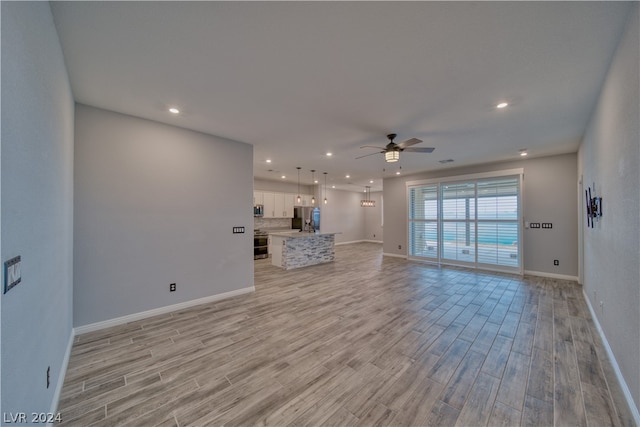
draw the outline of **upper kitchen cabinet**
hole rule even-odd
[[[294,216],[294,203],[297,197],[297,196],[290,194],[286,194],[285,192],[284,197],[284,217],[289,218],[293,218]]]
[[[263,192],[264,218],[293,218],[294,212],[294,195],[283,193]]]
[[[264,193],[260,191],[254,191],[254,206],[257,205],[264,205]]]
[[[275,213],[276,212],[275,205],[275,193],[269,192],[263,192],[264,218],[276,218]]]

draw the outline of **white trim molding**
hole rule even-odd
[[[104,321],[81,326],[74,328],[75,335],[78,335],[103,329],[159,315],[188,308],[199,305],[213,302],[248,293],[255,292],[255,286],[248,287],[223,293],[205,297],[184,302],[124,316]]]
[[[633,397],[625,380],[621,372],[613,352],[608,342],[591,303],[583,287],[583,295],[589,309],[590,313],[608,356],[615,373],[618,381],[636,425],[640,427],[640,413],[634,402]]]
[[[407,259],[407,255],[398,254],[388,253],[383,253],[383,256],[394,257],[398,258]]]
[[[523,275],[529,275],[556,279],[563,280],[578,282],[578,277],[576,276],[566,275],[546,272],[534,271],[529,270],[525,270]]]
[[[445,176],[436,178],[422,179],[424,180],[407,181],[405,184],[406,188],[426,184],[438,183],[444,181],[451,182],[469,180],[474,180],[507,176],[515,176],[517,175],[524,176],[524,168],[514,168],[516,169],[498,170],[489,172],[469,174],[453,176]]]
[[[343,242],[335,243],[335,246],[345,245],[349,244],[362,243],[377,243],[381,244],[384,242],[376,240],[372,240],[362,239],[364,240],[359,240]]]
[[[58,407],[61,393],[66,375],[72,349],[75,339],[75,331],[72,327],[70,334],[67,345],[67,348],[63,358],[62,363],[60,367],[56,386],[53,397],[51,405],[50,413],[54,414],[58,412]]]

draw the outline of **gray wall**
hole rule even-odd
[[[371,208],[362,208],[364,216],[364,239],[374,241],[383,242],[383,228],[381,224],[382,216],[382,192],[374,192],[370,194],[371,199],[375,201],[375,207]]]
[[[320,203],[321,215],[321,232],[340,232],[335,239],[336,243],[342,243],[358,241],[365,239],[364,230],[364,208],[360,207],[361,193],[331,189],[327,189],[326,196],[328,200],[328,204]]]
[[[2,97],[1,166],[2,197],[1,208],[2,262],[19,254],[22,258],[22,283],[1,297],[1,414],[11,412],[47,412],[55,408],[57,401],[56,394],[63,380],[65,355],[71,343],[72,330],[73,134],[73,101],[62,54],[48,2],[1,2]],[[46,369],[51,366],[51,386],[46,389]]]
[[[388,179],[384,179],[384,253],[406,255],[407,239],[407,215],[406,182],[415,180],[448,177],[485,172],[522,168],[524,172],[523,197],[523,210],[525,222],[552,222],[553,229],[525,229],[523,239],[524,270],[528,271],[574,277],[578,277],[577,200],[577,154],[564,155],[489,164],[470,167],[449,169]],[[555,258],[561,262],[559,266],[552,265]],[[403,246],[400,251],[398,245]]]
[[[288,193],[297,194],[298,190],[297,177],[297,171],[291,172],[293,173],[286,174],[287,178],[286,180],[278,181],[273,180],[255,179],[254,182],[254,190],[259,191],[266,191]],[[313,194],[314,188],[316,186],[307,185],[303,184],[303,180],[309,182],[310,182],[310,172],[305,172],[305,175],[309,173],[309,176],[303,176],[303,172],[301,170],[300,185],[300,194]]]
[[[75,152],[74,325],[81,326],[253,286],[252,146],[154,122],[81,105],[76,105]],[[233,226],[245,226],[246,234],[232,234]],[[169,283],[177,283],[177,292],[169,293]]]
[[[640,185],[639,74],[639,12],[636,4],[608,73],[596,108],[590,122],[579,152],[579,174],[583,176],[584,188],[595,186],[596,194],[603,197],[604,215],[593,229],[586,227],[586,221],[581,230],[584,254],[584,291],[590,301],[632,395],[636,408],[640,408],[640,280],[640,196],[639,191]],[[598,307],[601,300],[604,307]]]

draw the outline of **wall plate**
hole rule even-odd
[[[4,292],[2,292],[6,294],[10,290],[21,282],[21,256],[17,256],[9,260],[4,263]]]

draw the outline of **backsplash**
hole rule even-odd
[[[290,218],[266,218],[254,217],[254,229],[277,228],[290,229],[292,225],[292,222]]]

